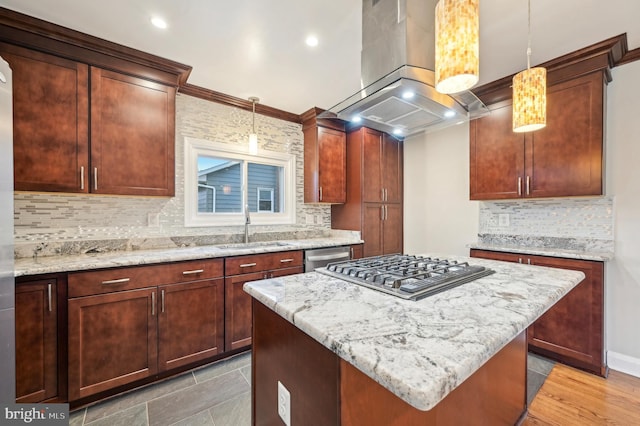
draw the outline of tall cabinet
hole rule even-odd
[[[347,192],[346,203],[332,206],[332,228],[360,231],[364,242],[363,253],[364,257],[403,252],[403,147],[402,142],[384,133],[363,127],[347,134]]]

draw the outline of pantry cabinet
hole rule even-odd
[[[8,62],[13,70],[14,104],[14,186],[16,190],[30,191],[170,196],[174,194],[175,87],[107,70],[80,62],[0,42],[0,53]]]
[[[211,260],[182,262],[170,264],[70,273],[68,277],[69,399],[75,400],[156,375],[156,374],[213,357],[223,351],[223,309],[223,260]]]
[[[524,134],[512,132],[512,107],[510,99],[490,106],[491,114],[470,122],[470,199],[475,200],[600,195],[603,191],[602,180],[603,175],[604,99],[606,79],[603,71],[598,71],[551,85],[547,88],[547,126],[540,130]]]
[[[318,120],[316,116],[322,111],[314,107],[303,115],[304,153],[304,203],[344,203],[346,199],[346,136],[344,126],[325,120]]]
[[[332,206],[332,228],[360,231],[364,242],[363,257],[403,252],[403,147],[401,142],[386,134],[364,127],[347,134],[347,200],[345,204]]]
[[[575,287],[528,328],[528,342],[529,350],[578,368],[586,370],[605,377],[607,372],[604,357],[604,262],[510,253],[471,249],[471,256],[475,257],[580,271],[585,274],[585,279]]]
[[[57,313],[57,279],[43,279],[18,283],[15,289],[15,318],[16,330],[15,334],[16,366],[16,403],[32,403],[41,402],[56,397],[58,393],[58,366]]]
[[[225,259],[225,350],[230,351],[250,346],[252,341],[252,319],[251,296],[242,289],[245,282],[296,274],[303,272],[303,251],[298,251],[281,252],[230,257]]]

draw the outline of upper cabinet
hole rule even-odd
[[[611,69],[620,62],[626,49],[624,36],[617,36],[539,65],[547,68],[547,127],[534,132],[521,134],[512,132],[511,89],[512,80],[510,76],[474,89],[474,93],[490,108],[492,114],[470,122],[470,200],[484,200],[603,195],[603,154],[606,84],[611,81]]]
[[[595,72],[587,75],[550,86],[547,91],[547,127],[535,132],[522,134],[512,132],[512,106],[509,100],[489,107],[492,111],[490,115],[470,122],[470,198],[474,200],[518,198],[601,195],[603,191],[602,181],[603,169],[603,116],[605,80],[602,72]]]
[[[366,178],[366,183],[363,187],[363,202],[389,202],[396,203],[402,201],[402,182],[401,169],[402,159],[401,142],[386,134],[367,128],[362,128],[353,134],[362,139],[363,149],[363,174]]]
[[[13,69],[14,153],[15,189],[25,191],[172,196],[175,190],[175,89],[186,80],[191,68],[174,62],[61,27],[56,27],[56,38],[47,37],[50,27],[43,29],[44,22],[7,10],[1,10],[0,54]]]
[[[329,121],[319,120],[315,117],[321,110],[314,108],[303,114],[304,152],[304,203],[328,203],[333,204],[346,202],[346,136],[344,126]]]

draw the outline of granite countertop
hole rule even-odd
[[[418,410],[429,410],[433,407],[584,278],[583,272],[451,256],[435,256],[470,262],[496,270],[494,274],[418,301],[408,301],[314,272],[247,283],[243,287],[249,294]]]
[[[332,237],[330,238],[323,238],[271,241],[242,244],[231,244],[190,247],[178,247],[163,249],[124,251],[116,251],[105,253],[52,256],[14,259],[14,273],[15,277],[31,275],[96,269],[139,265],[232,256],[317,248],[357,244],[362,243],[361,239]]]
[[[603,261],[611,261],[615,255],[611,252],[605,252],[585,250],[580,250],[560,248],[534,247],[519,245],[497,244],[492,244],[477,242],[466,246],[472,249],[476,249],[527,254],[576,259],[584,260]]]

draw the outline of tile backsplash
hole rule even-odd
[[[56,242],[76,242],[96,240],[154,240],[154,244],[165,244],[171,237],[184,236],[202,237],[208,235],[223,237],[234,242],[243,232],[243,226],[213,227],[184,227],[184,136],[238,145],[246,144],[251,126],[251,112],[185,95],[179,93],[176,100],[176,169],[175,196],[170,198],[111,196],[25,192],[15,193],[15,241],[17,249],[22,242],[29,245]],[[252,226],[252,234],[265,234],[262,239],[275,235],[299,235],[302,239],[329,232],[331,211],[329,206],[303,204],[303,137],[301,125],[256,114],[256,128],[261,149],[290,153],[296,156],[296,224],[284,226]],[[319,224],[306,225],[307,215],[320,218]],[[149,226],[149,215],[159,217],[159,226]]]
[[[559,248],[583,250],[613,251],[614,229],[613,211],[614,201],[612,197],[600,197],[596,198],[566,198],[535,200],[521,200],[481,202],[479,210],[479,242],[487,244],[506,245],[525,245],[533,247]]]

